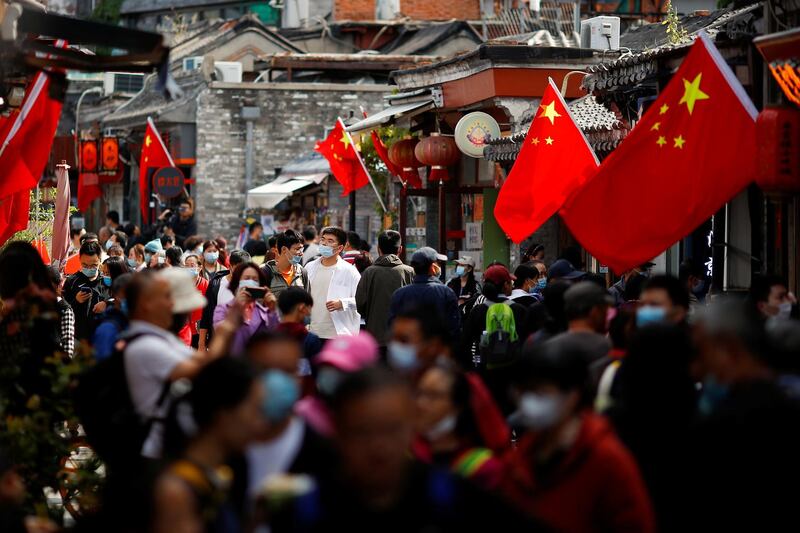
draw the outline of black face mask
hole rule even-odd
[[[181,313],[179,314],[173,314],[172,323],[170,327],[170,331],[175,334],[178,334],[183,327],[188,323],[189,313]]]

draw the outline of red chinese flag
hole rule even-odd
[[[359,154],[356,150],[351,137],[345,130],[344,125],[339,117],[334,128],[325,140],[318,142],[314,149],[324,156],[330,164],[331,172],[344,189],[343,196],[364,186],[369,182],[369,176]]]
[[[139,165],[139,183],[140,205],[143,221],[149,221],[149,208],[148,210],[150,192],[148,176],[152,175],[148,169],[156,169],[164,167],[175,167],[174,163],[161,137],[152,120],[148,117],[147,122],[147,126],[143,142]]]
[[[519,243],[536,231],[546,220],[560,209],[567,198],[595,171],[598,164],[596,157],[582,133],[573,120],[559,91],[551,79],[543,95],[539,109],[529,129],[516,161],[499,193],[494,212],[495,217],[501,227],[514,242]]]
[[[378,134],[376,130],[371,130],[371,137],[377,154],[381,160],[386,166],[390,174],[394,176],[400,176],[402,169],[393,163],[388,156],[388,149]]]
[[[24,230],[28,227],[29,219],[30,197],[30,190],[23,189],[7,197],[0,199],[0,246],[4,243],[17,232]]]
[[[102,190],[99,184],[99,177],[97,173],[87,173],[81,172],[79,175],[77,202],[77,206],[80,211],[86,211],[93,200],[102,197]]]
[[[594,177],[568,201],[561,214],[574,236],[598,260],[620,273],[656,256],[699,226],[756,178],[756,145],[755,122],[757,111],[721,55],[705,35],[701,34],[664,90],[624,142],[605,160]]]
[[[0,198],[7,197],[23,190],[28,191],[36,187],[47,163],[62,107],[62,103],[51,98],[49,94],[50,79],[47,73],[40,71],[26,88],[25,98],[21,108],[0,120]]]

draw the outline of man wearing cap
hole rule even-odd
[[[396,290],[411,283],[414,276],[414,270],[402,262],[398,256],[401,249],[401,235],[397,231],[387,230],[378,236],[378,248],[380,256],[375,263],[364,270],[356,292],[356,302],[358,311],[364,319],[366,324],[366,330],[370,332],[381,347],[386,347],[389,336],[388,317],[392,296]]]
[[[237,326],[238,318],[234,315],[217,325],[215,341],[208,351],[196,352],[186,345],[172,332],[176,326],[175,315],[187,316],[192,310],[203,307],[207,301],[196,289],[191,276],[181,269],[168,269],[159,273],[143,272],[135,275],[126,288],[126,297],[131,321],[129,327],[120,337],[128,342],[124,349],[124,361],[126,378],[135,410],[143,420],[163,417],[166,413],[165,390],[167,384],[182,378],[192,378],[203,366],[226,353],[227,347]],[[160,425],[154,425],[142,451],[144,457],[160,458],[163,429]]]
[[[438,280],[442,270],[437,261],[446,261],[447,257],[439,253],[431,247],[424,247],[412,254],[411,265],[415,273],[412,284],[400,288],[393,294],[390,306],[389,323],[391,323],[397,314],[413,307],[422,307],[435,309],[445,318],[450,332],[454,339],[459,330],[460,322],[456,293]]]
[[[550,267],[548,271],[548,278],[549,282],[554,282],[560,280],[564,280],[568,282],[579,282],[586,274],[585,272],[577,270],[567,259],[557,259]]]
[[[463,305],[468,300],[474,296],[481,293],[481,288],[476,279],[474,273],[476,263],[473,257],[463,256],[455,261],[456,265],[456,276],[447,283],[447,286],[456,293],[459,305]]]

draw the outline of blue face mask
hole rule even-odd
[[[547,279],[545,278],[541,278],[537,280],[536,288],[539,290],[546,288],[547,284]]]
[[[107,251],[112,247],[114,243],[113,243],[110,239],[106,241],[105,246],[106,251]]]
[[[316,380],[318,390],[323,396],[332,397],[344,377],[343,373],[339,370],[325,365],[318,373]]]
[[[212,265],[216,263],[219,257],[219,253],[217,252],[208,252],[204,254],[204,258],[207,263],[212,264]]]
[[[198,274],[198,270],[194,268],[189,268],[188,271],[191,275],[192,277],[196,277]]]
[[[124,299],[120,301],[120,308],[121,312],[127,316],[128,314],[128,305],[127,300]]]
[[[112,278],[109,276],[103,276],[102,279],[104,286],[109,287],[111,287],[112,283]]]
[[[333,247],[326,245],[319,245],[319,249],[320,255],[324,258],[328,258],[333,256],[334,255],[334,251]]]
[[[649,324],[666,321],[666,311],[664,308],[652,306],[645,306],[638,309],[636,315],[636,323],[637,327],[642,327]]]
[[[297,265],[301,264],[303,258],[302,256],[294,255],[290,257],[290,263]]]
[[[145,253],[145,264],[149,266],[150,262],[152,258],[152,254],[150,253]]]
[[[268,370],[263,377],[263,382],[266,392],[265,398],[262,407],[262,412],[269,422],[278,423],[287,419],[292,413],[294,405],[299,398],[299,387],[294,377],[282,371],[276,370]]]
[[[387,357],[389,365],[396,370],[401,371],[412,371],[418,367],[418,362],[417,351],[415,346],[393,341],[387,346]]]
[[[713,376],[710,376],[704,380],[698,404],[698,408],[701,414],[707,416],[712,413],[721,402],[727,397],[729,390],[729,386],[721,383]]]
[[[135,259],[128,258],[127,260],[126,260],[129,267],[132,268],[136,268],[138,265]]]
[[[456,275],[460,277],[464,275],[466,272],[466,270],[464,266],[457,266],[456,270],[455,271]]]
[[[98,268],[82,268],[81,271],[87,278],[93,279],[97,276],[98,272]]]
[[[306,326],[310,326],[311,322],[311,317],[310,315],[306,315],[303,320],[303,324]]]

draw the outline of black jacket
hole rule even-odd
[[[90,340],[99,319],[101,315],[95,315],[92,310],[97,303],[104,301],[109,297],[108,289],[103,285],[101,275],[94,280],[90,280],[80,271],[67,278],[64,284],[62,295],[63,299],[72,307],[75,317],[75,340]],[[84,303],[77,302],[76,297],[83,285],[92,288],[91,298]]]
[[[209,284],[205,295],[207,300],[207,304],[203,311],[202,316],[198,324],[198,329],[206,329],[209,333],[209,339],[213,331],[213,316],[214,310],[217,304],[221,279],[229,274],[229,270],[222,270],[212,275],[209,280]]]
[[[197,224],[193,215],[187,219],[181,219],[179,215],[175,214],[170,219],[167,226],[171,227],[175,234],[175,245],[180,246],[182,249],[186,238],[197,234]]]

